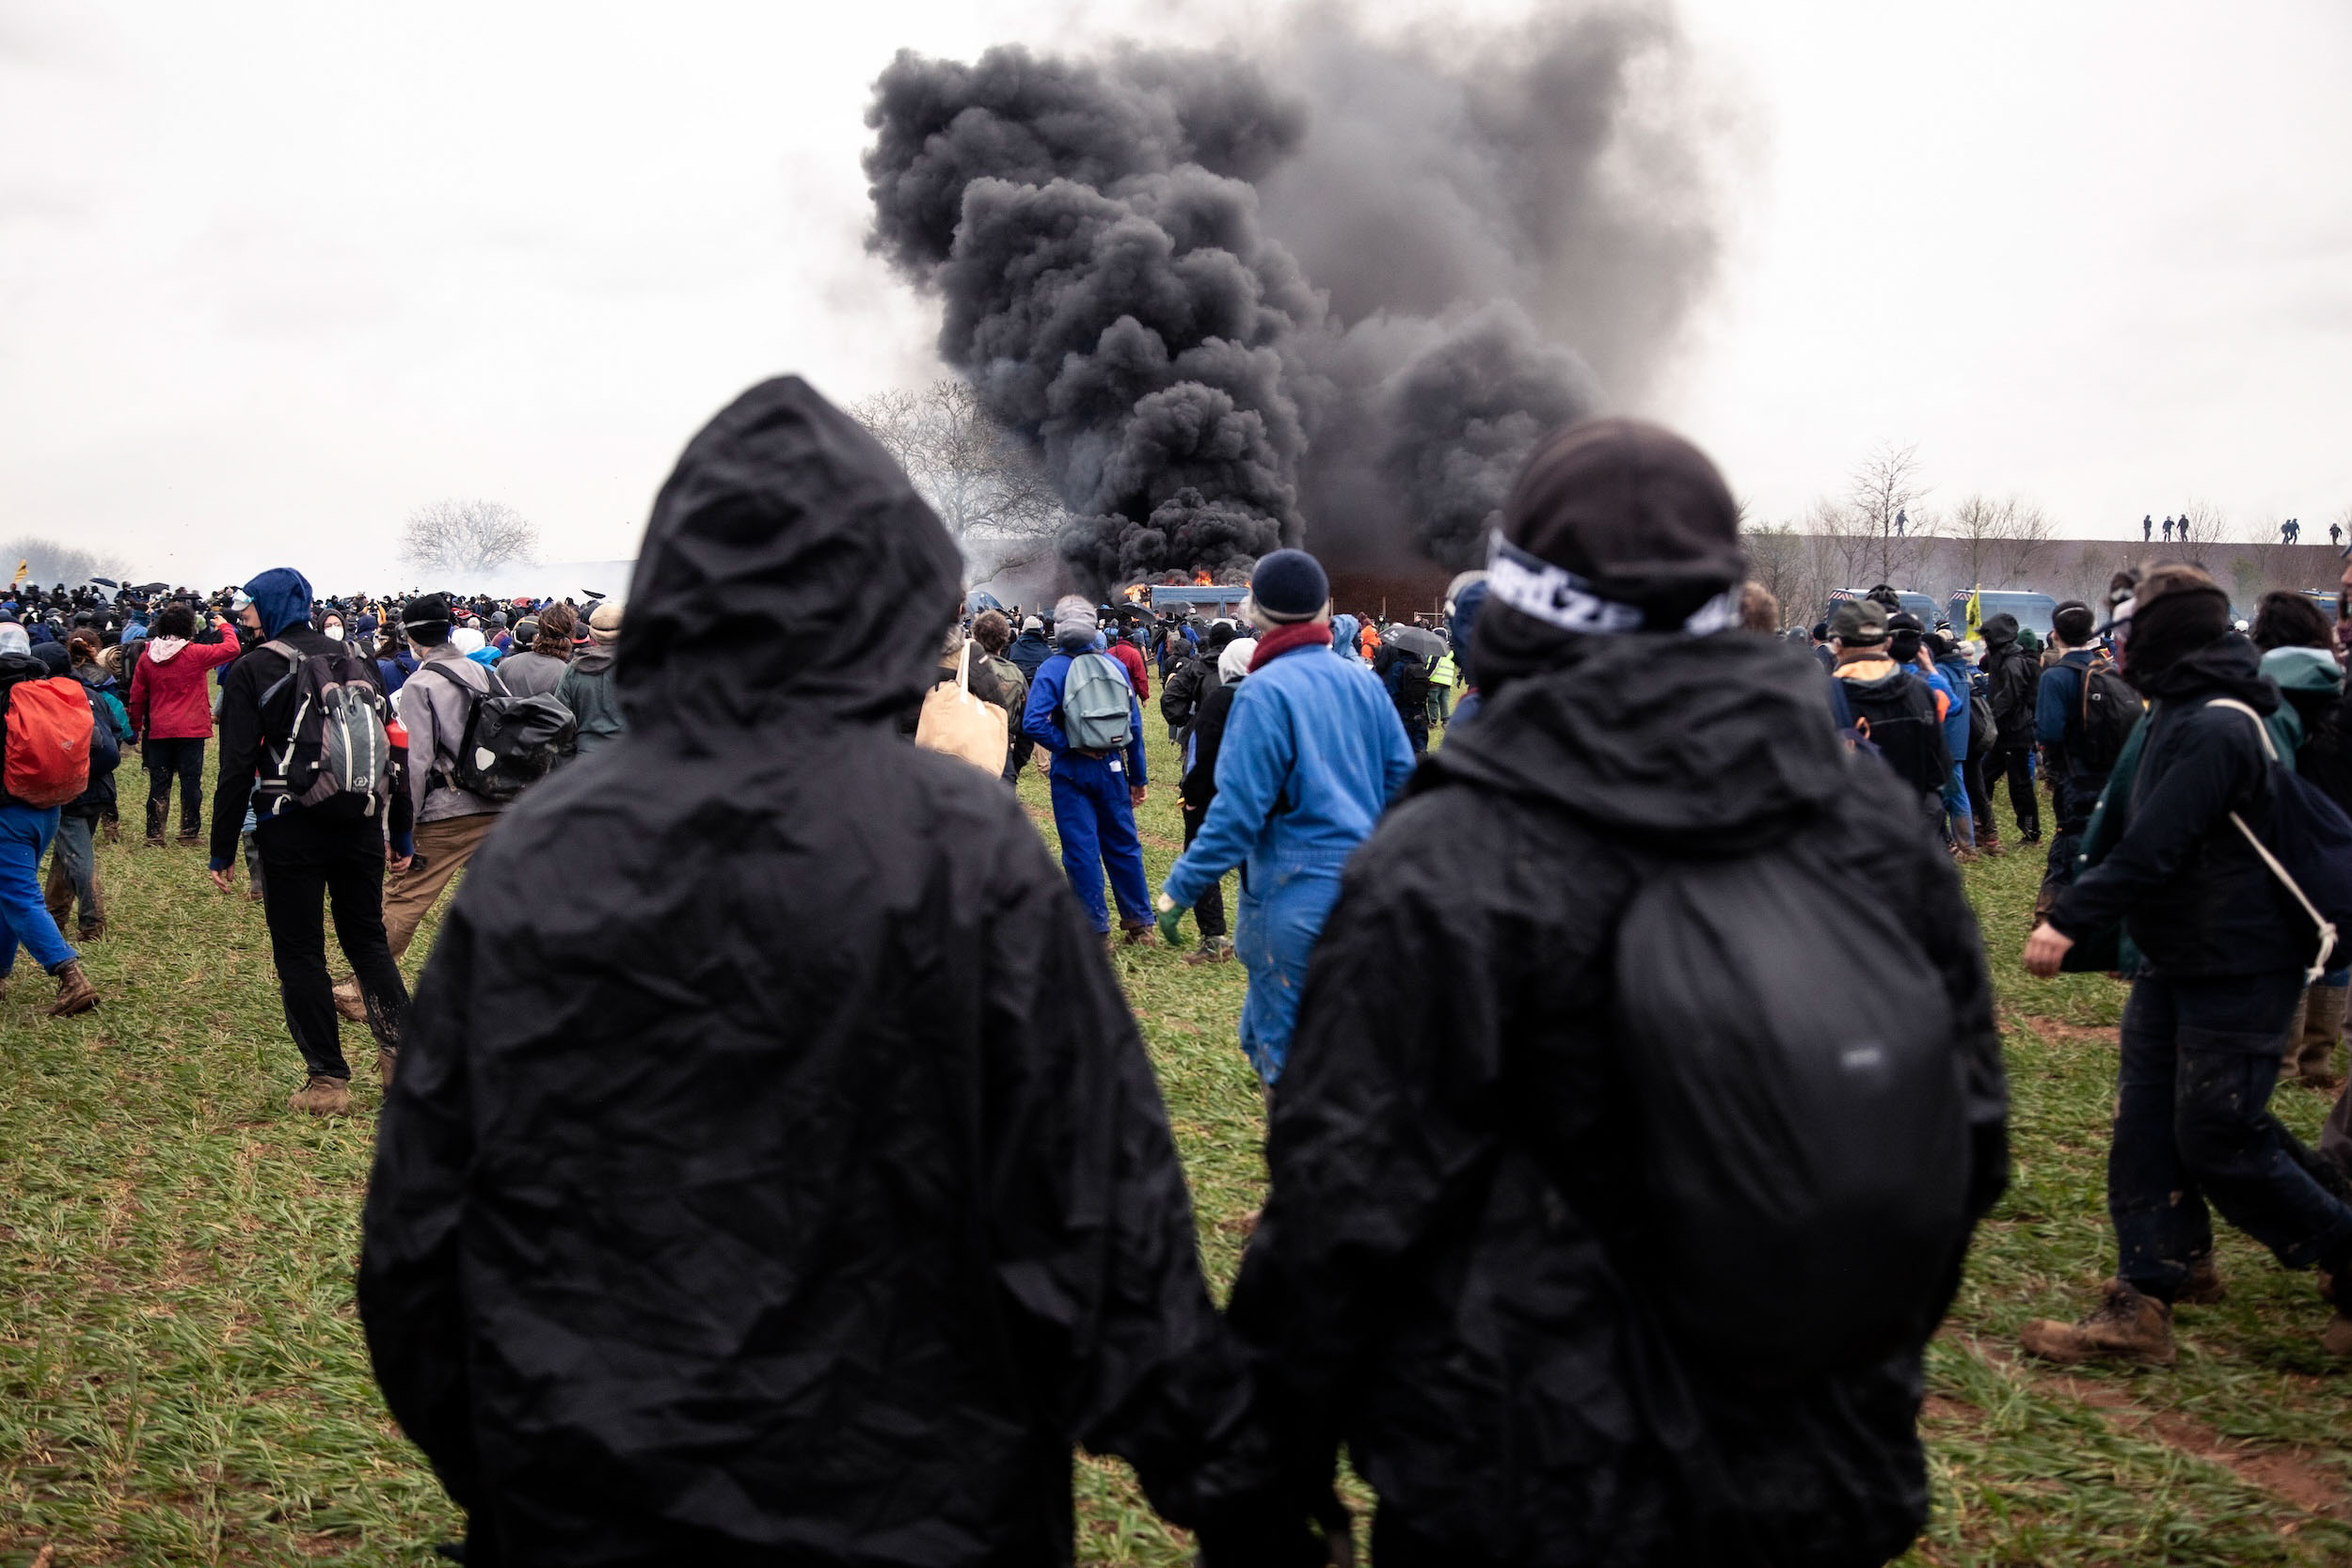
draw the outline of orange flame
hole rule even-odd
[[[1214,579],[1211,574],[1205,569],[1198,569],[1192,580],[1194,586],[1214,586]]]
[[[1143,602],[1148,594],[1148,587],[1140,582],[1130,586],[1123,591],[1125,600],[1131,604]]]

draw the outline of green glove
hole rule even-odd
[[[1162,942],[1170,947],[1181,947],[1185,944],[1180,933],[1180,926],[1184,911],[1181,906],[1169,906],[1158,914],[1156,924]]]

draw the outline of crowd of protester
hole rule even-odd
[[[1429,626],[1345,615],[1311,554],[1264,555],[1235,614],[1205,617],[1088,597],[967,614],[956,546],[886,452],[802,382],[752,388],[690,445],[654,509],[628,604],[319,597],[287,567],[225,594],[54,592],[0,606],[0,720],[48,722],[16,693],[55,675],[87,697],[90,764],[70,801],[0,800],[0,916],[77,1010],[97,1003],[56,922],[105,935],[92,843],[115,819],[105,742],[137,751],[150,775],[147,843],[205,843],[222,893],[248,867],[305,1075],[296,1111],[350,1110],[337,1015],[370,1028],[385,1089],[358,1288],[385,1400],[469,1519],[467,1563],[1068,1563],[1073,1448],[1122,1457],[1210,1568],[1350,1561],[1340,1449],[1376,1495],[1372,1551],[1384,1567],[1886,1562],[1926,1520],[1922,1359],[2008,1170],[2007,1095],[1989,975],[1959,866],[2005,849],[1996,786],[2023,847],[2048,845],[2026,968],[2128,977],[2108,1192],[2118,1269],[2085,1319],[2025,1331],[2037,1356],[2170,1363],[2172,1307],[2218,1297],[2209,1207],[2328,1290],[2352,1259],[2352,1110],[2309,1148],[2267,1108],[2280,1077],[2331,1088],[2347,988],[2333,917],[2352,913],[2352,720],[2335,623],[2301,595],[2271,595],[2246,637],[2203,573],[2158,565],[2057,611],[2046,645],[2009,618],[1930,628],[1878,589],[1790,638],[1741,557],[1736,501],[1703,453],[1652,425],[1589,420],[1540,441],[1509,495],[1486,569],[1457,577]],[[1187,941],[1196,962],[1243,966],[1239,1042],[1265,1097],[1267,1188],[1228,1306],[1212,1305],[1166,1109],[1110,953]],[[1152,713],[1174,747],[1184,849],[1153,888],[1134,811],[1149,798]],[[398,958],[465,870],[412,999]],[[1008,784],[1044,769],[1059,870]],[[218,728],[209,837],[195,789]],[[2352,1316],[2336,1311],[2321,1343],[2352,1356]]]

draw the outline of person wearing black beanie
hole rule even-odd
[[[1340,888],[1341,870],[1403,787],[1414,765],[1402,722],[1384,687],[1366,666],[1340,658],[1332,649],[1330,584],[1322,564],[1304,550],[1284,548],[1259,560],[1243,612],[1261,631],[1248,673],[1232,703],[1219,741],[1213,799],[1155,900],[1162,935],[1173,942],[1183,910],[1199,906],[1211,887],[1237,866],[1245,870],[1232,943],[1249,976],[1238,1034],[1245,1053],[1269,1091],[1282,1071],[1311,957]]]
[[[1484,711],[1422,761],[1407,792],[1351,859],[1305,988],[1265,1145],[1271,1188],[1227,1313],[1258,1370],[1263,1445],[1240,1441],[1197,1533],[1203,1564],[1311,1560],[1340,1441],[1378,1495],[1373,1558],[1385,1568],[1520,1562],[1883,1562],[1900,1555],[1926,1518],[1930,1493],[1915,1419],[1923,1351],[1955,1283],[1971,1227],[2005,1182],[2004,1089],[1986,966],[1956,871],[1893,773],[1841,748],[1815,660],[1785,641],[1739,631],[1739,511],[1716,468],[1692,443],[1653,425],[1600,419],[1541,440],[1506,502],[1473,635]],[[1924,1140],[1892,1140],[1883,1116],[1800,1117],[1866,1140],[1870,1203],[1917,1179],[1943,1195],[1901,1243],[1886,1221],[1807,1227],[1790,1253],[1733,1222],[1692,1269],[1661,1268],[1679,1182],[1728,1100],[1802,1091],[1793,1074],[1753,1077],[1763,1041],[1916,1071]],[[1793,1253],[1843,1244],[1873,1280],[1907,1247],[1902,1324],[1855,1341],[1831,1324],[1857,1297],[1842,1266],[1836,1290],[1794,1289]],[[1910,974],[1901,1006],[1858,976],[1891,963]],[[1867,887],[1902,889],[1898,919],[1852,895]],[[1768,1162],[1739,1160],[1739,1184],[1772,1181]],[[1253,673],[1239,689],[1235,722],[1270,676]],[[1767,1318],[1818,1350],[1788,1356]],[[1710,1069],[1684,1073],[1688,1047],[1702,1039]],[[1231,792],[1229,738],[1216,810]]]
[[[2171,1306],[2218,1299],[2223,1286],[2215,1268],[2209,1204],[2293,1271],[2317,1268],[2341,1278],[2352,1265],[2352,1206],[2314,1180],[2292,1138],[2266,1109],[2280,1069],[2282,1044],[2320,947],[2315,926],[2266,858],[2279,778],[2264,721],[2280,702],[2250,641],[2231,628],[2226,593],[2200,569],[2169,565],[2151,572],[2134,595],[2124,673],[2153,703],[2117,765],[2105,809],[2121,822],[2111,835],[2103,818],[2089,865],[2058,897],[2026,942],[2024,963],[2034,975],[2054,975],[2078,942],[2121,925],[2144,959],[2123,1015],[2107,1198],[2119,1252],[2116,1272],[2093,1310],[2076,1323],[2035,1322],[2022,1335],[2026,1350],[2052,1361],[2172,1364]],[[2352,1355],[2352,1291],[2345,1291],[2320,1338],[2330,1354]]]

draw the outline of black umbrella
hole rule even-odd
[[[1435,632],[1416,626],[1392,627],[1383,638],[1386,645],[1412,653],[1425,660],[1433,661],[1443,655],[1446,644]]]

